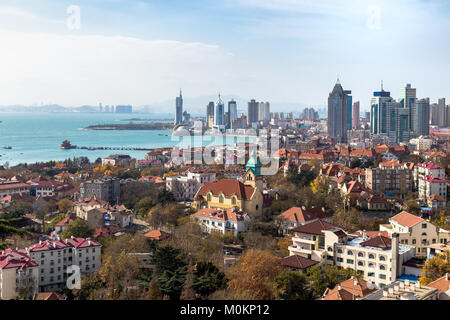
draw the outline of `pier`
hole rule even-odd
[[[153,148],[133,147],[92,147],[80,146],[72,145],[69,140],[64,140],[66,141],[63,141],[60,147],[61,149],[66,150],[74,149],[93,150],[108,150],[127,151],[151,151],[155,149]]]

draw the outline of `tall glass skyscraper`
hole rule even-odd
[[[327,125],[328,129],[328,135],[333,138],[337,142],[347,143],[348,118],[349,102],[349,98],[348,93],[351,91],[344,91],[338,79],[332,91],[329,95],[328,102],[328,121]],[[350,128],[351,126],[351,119],[350,121]]]
[[[429,135],[430,112],[430,102],[429,98],[425,98],[427,99],[416,100],[416,105],[414,117],[415,118],[414,122],[416,126],[414,129],[414,131],[417,136],[424,135]]]
[[[237,114],[237,103],[232,98],[232,100],[228,102],[228,120],[227,127],[230,128],[231,128],[231,123],[238,117]]]
[[[214,125],[225,125],[224,120],[224,104],[222,100],[221,101],[220,93],[219,96],[215,106],[214,123]]]
[[[406,86],[400,89],[400,102],[402,105],[402,107],[408,109],[410,114],[410,127],[412,131],[416,127],[414,113],[415,115],[416,101],[416,89],[411,87],[411,84],[406,84]]]
[[[180,91],[179,97],[176,98],[176,108],[174,124],[177,125],[182,123],[183,119],[183,102],[181,88]]]

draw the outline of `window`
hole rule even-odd
[[[358,266],[364,266],[364,263],[362,261],[358,261]]]
[[[423,223],[422,226],[422,228],[427,228],[427,224],[425,223]]]
[[[211,200],[211,194],[207,194],[207,201],[210,202]]]
[[[236,198],[234,197],[232,197],[232,204],[235,205],[236,205]]]
[[[221,194],[219,197],[219,203],[223,203],[224,202],[224,198]]]
[[[372,263],[369,263],[368,266],[369,268],[373,268],[376,266]]]
[[[416,244],[416,239],[412,239],[412,244]]]
[[[384,265],[380,265],[380,270],[385,270],[386,269]]]
[[[338,253],[342,253],[343,252],[342,249],[339,248],[337,251]]]
[[[351,259],[347,259],[347,263],[350,264],[354,264],[354,260]]]
[[[369,259],[375,259],[375,256],[373,254],[369,254]]]
[[[337,257],[336,261],[337,259],[337,262],[343,262],[343,258]]]
[[[361,275],[364,275],[364,271],[362,270],[357,270],[357,273]]]
[[[383,274],[379,274],[379,278],[382,279],[386,279],[386,275]]]
[[[332,247],[328,247],[327,251],[328,249],[328,252],[332,252],[333,251]]]
[[[424,232],[424,234],[423,232],[421,236],[425,236],[426,238],[427,234]]]
[[[358,253],[358,257],[364,257],[364,253],[360,252]]]
[[[386,261],[386,260],[385,256],[380,256],[379,259],[381,261]]]
[[[353,252],[350,250],[348,250],[347,254],[349,255],[353,255]]]
[[[375,275],[375,273],[373,272],[369,272],[368,275],[368,277],[374,277]]]

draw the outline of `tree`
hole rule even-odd
[[[289,252],[288,247],[292,245],[292,235],[288,235],[288,236],[282,238],[277,241],[277,244],[280,251],[283,257],[289,256]]]
[[[172,300],[179,300],[181,293],[183,289],[183,286],[186,280],[186,276],[187,270],[185,266],[179,268],[174,271],[166,270],[158,277],[158,281],[160,286],[160,290],[162,294],[166,295]]]
[[[331,222],[336,225],[349,232],[354,232],[360,229],[363,224],[363,216],[362,212],[354,208],[352,208],[345,212],[341,207],[332,217]]]
[[[68,212],[72,209],[73,205],[72,201],[66,198],[64,198],[57,202],[58,210],[63,213],[67,213]]]
[[[152,263],[155,267],[158,274],[160,274],[166,271],[174,272],[179,269],[185,266],[186,264],[181,258],[181,250],[175,248],[171,246],[164,246],[156,249],[156,250],[152,256]]]
[[[147,295],[147,299],[150,300],[162,300],[162,296],[160,291],[159,286],[157,279],[154,278],[150,283],[149,288]]]
[[[283,270],[280,261],[281,259],[271,254],[270,252],[261,250],[249,250],[244,253],[235,264],[230,267],[226,273],[228,279],[231,279],[228,283],[228,288],[237,291],[243,291],[254,299],[272,299],[274,295],[273,290],[273,282],[276,276]]]
[[[348,279],[352,276],[359,277],[355,270],[351,269],[341,269],[336,266],[328,265],[322,269],[318,266],[314,266],[308,269],[306,276],[307,281],[312,294],[315,299],[321,297],[327,288],[333,288],[339,283]]]
[[[180,298],[182,300],[195,300],[196,298],[196,293],[193,288],[193,282],[194,276],[192,272],[188,272],[186,278]]]
[[[64,238],[70,238],[71,236],[76,237],[87,238],[92,237],[95,231],[95,229],[91,227],[88,223],[80,219],[75,219],[77,220],[72,221],[67,227],[60,235]]]
[[[192,286],[196,293],[203,297],[206,297],[218,290],[222,290],[226,289],[227,285],[227,280],[224,273],[219,271],[219,270],[215,265],[210,262],[201,261],[196,264],[196,271],[194,272],[194,276]]]
[[[421,274],[420,281],[422,285],[426,285],[431,282],[437,279],[450,272],[450,250],[446,250],[440,254],[426,261]]]
[[[28,234],[28,232],[20,229],[18,229],[10,225],[13,223],[20,220],[19,218],[12,218],[10,219],[0,219],[0,238],[2,242],[0,242],[0,247],[3,248],[9,246],[5,243],[3,243],[8,235],[12,235],[14,234],[21,235]]]
[[[305,275],[297,271],[285,270],[276,277],[274,281],[274,295],[276,299],[291,300],[306,300],[310,299],[310,295],[307,284],[306,277]]]
[[[152,198],[147,196],[138,201],[138,202],[136,205],[136,213],[138,216],[145,217],[148,215],[150,209],[153,207],[154,203]]]
[[[415,200],[414,199],[410,199],[405,201],[406,209],[409,213],[416,214],[416,215],[420,214],[421,210],[419,206]]]
[[[312,181],[310,185],[311,189],[314,194],[325,194],[328,192],[329,186],[328,182],[324,177],[318,176]]]

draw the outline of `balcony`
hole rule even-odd
[[[299,243],[314,244],[316,243],[316,241],[309,239],[305,237],[306,238],[300,237],[293,237],[292,240],[295,244],[295,242]]]
[[[301,254],[305,255],[312,254],[313,251],[309,249],[297,246],[289,246],[288,249],[289,251],[294,253],[295,254]]]

